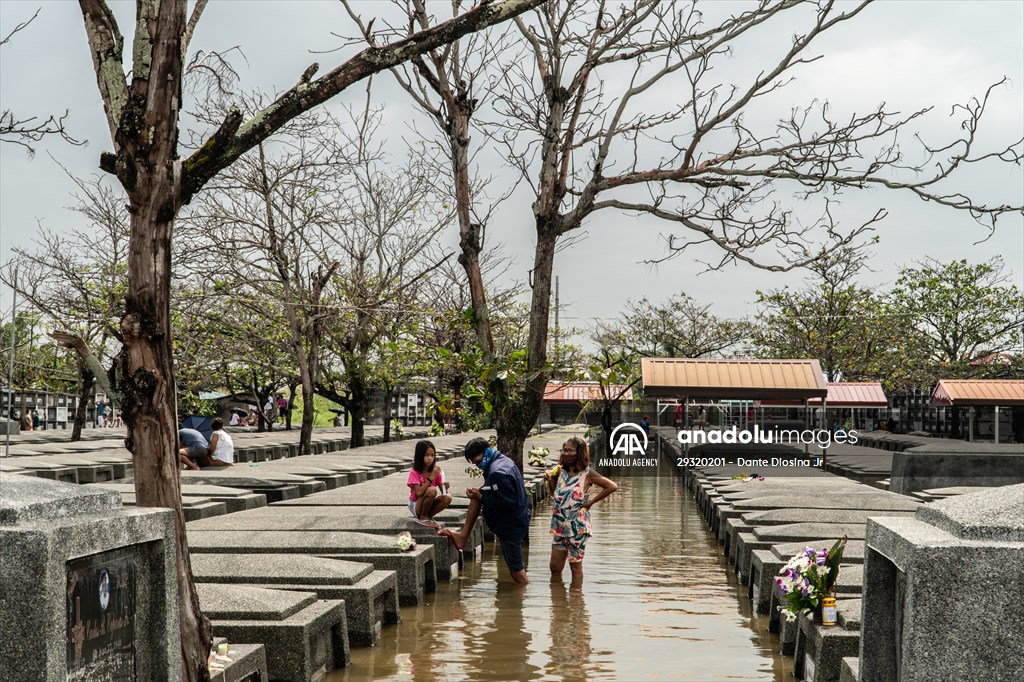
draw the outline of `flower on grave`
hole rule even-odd
[[[401,532],[396,539],[396,546],[402,551],[408,551],[416,547],[416,543],[409,532]]]
[[[838,575],[840,565],[847,540],[845,536],[827,550],[808,547],[790,559],[780,571],[776,580],[784,602],[780,609],[788,620],[793,620],[801,613],[817,610],[824,598],[830,595]]]
[[[546,463],[546,459],[550,453],[549,447],[533,446],[535,447],[528,452],[529,465],[536,467],[544,467]]]

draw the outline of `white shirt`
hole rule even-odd
[[[216,447],[213,456],[217,459],[226,463],[233,464],[234,460],[234,450],[233,441],[230,435],[222,430],[214,432],[217,437]]]

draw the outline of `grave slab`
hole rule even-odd
[[[414,605],[421,602],[425,591],[434,592],[437,581],[433,546],[419,545],[410,550],[402,551],[396,545],[394,539],[372,534],[341,532],[324,532],[254,531],[245,533],[230,531],[201,531],[189,529],[188,533],[189,545],[191,553],[291,554],[316,556],[371,563],[377,570],[388,570],[397,572],[400,605]]]
[[[374,570],[372,564],[283,554],[267,554],[254,561],[252,555],[238,554],[195,554],[192,563],[193,574],[198,582],[245,584],[256,587],[313,592],[321,599],[341,599],[345,601],[348,638],[351,646],[371,646],[378,641],[383,625],[398,622],[398,605],[397,580],[394,572]]]
[[[204,613],[212,620],[214,636],[223,636],[230,640],[261,643],[265,645],[270,679],[285,682],[305,682],[322,677],[328,671],[348,665],[349,656],[344,603],[336,600],[317,600],[314,594],[224,584],[198,583],[196,587]]]

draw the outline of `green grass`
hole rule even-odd
[[[335,413],[329,411],[329,408],[340,406],[324,397],[318,395],[314,395],[314,427],[328,427],[332,426]],[[301,427],[303,404],[303,398],[300,387],[293,406],[292,417],[292,425],[293,429]],[[279,421],[276,427],[280,428],[283,423]]]

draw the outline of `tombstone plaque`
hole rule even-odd
[[[135,553],[129,549],[121,549],[80,558],[67,562],[67,680],[78,682],[86,680],[101,680],[108,682],[130,681],[135,679]]]

